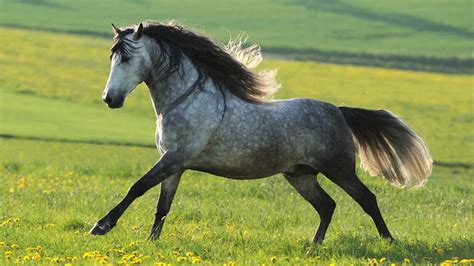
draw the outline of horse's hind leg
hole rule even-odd
[[[332,217],[336,204],[332,198],[326,193],[318,183],[315,175],[292,176],[286,175],[284,176],[290,184],[298,191],[300,195],[310,203],[315,208],[318,213],[320,217],[320,223],[316,233],[313,240],[314,243],[321,243],[324,239],[326,232],[331,221]]]
[[[355,172],[355,163],[354,158],[339,158],[335,160],[335,164],[331,166],[330,170],[323,171],[324,175],[339,186],[352,197],[373,220],[380,236],[391,240],[395,240],[390,233],[382,216],[376,200],[376,196],[361,182]]]

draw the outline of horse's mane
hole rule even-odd
[[[143,34],[151,38],[159,45],[161,53],[157,59],[159,74],[166,77],[182,69],[182,59],[185,55],[194,65],[198,73],[198,78],[193,86],[200,89],[209,77],[222,93],[227,90],[236,96],[246,101],[254,103],[262,102],[264,98],[273,94],[280,87],[275,78],[276,70],[267,70],[260,72],[252,72],[251,69],[256,67],[263,59],[258,45],[243,47],[246,39],[241,36],[225,45],[213,41],[209,38],[190,29],[180,25],[175,22],[163,23],[147,21],[143,23]],[[114,38],[115,41],[111,51],[119,53],[125,58],[130,54],[131,45],[125,41],[124,36],[133,32],[133,26],[125,29]]]

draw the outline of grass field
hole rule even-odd
[[[326,241],[321,247],[310,243],[319,219],[311,207],[279,176],[248,182],[227,180],[196,172],[186,172],[161,238],[158,242],[145,242],[152,220],[158,189],[154,189],[134,203],[115,229],[106,237],[93,237],[87,233],[92,224],[121,198],[130,184],[148,169],[159,156],[153,147],[154,135],[154,119],[146,88],[140,87],[127,100],[125,108],[111,111],[99,101],[107,77],[109,41],[90,37],[1,28],[2,36],[16,42],[5,42],[0,49],[0,155],[1,186],[0,191],[0,264],[36,260],[43,263],[53,262],[83,264],[106,262],[180,263],[245,264],[330,264],[369,263],[376,259],[379,264],[437,262],[473,258],[474,242],[473,207],[474,199],[472,87],[474,80],[470,75],[452,75],[278,60],[265,61],[262,67],[278,68],[282,88],[275,97],[313,97],[334,103],[372,108],[387,108],[404,117],[426,139],[435,160],[434,172],[427,185],[415,190],[393,188],[383,181],[360,172],[361,178],[376,195],[389,227],[400,243],[396,246],[379,239],[370,219],[342,190],[320,176],[322,185],[338,204]]]
[[[451,0],[383,1],[365,0],[361,1],[295,0],[224,1],[206,0],[197,2],[190,0],[174,1],[170,0],[156,1],[102,1],[92,4],[88,1],[28,0],[21,1],[3,0],[0,4],[0,24],[104,36],[110,36],[110,21],[120,25],[132,24],[145,19],[163,20],[177,19],[188,25],[201,29],[221,40],[226,40],[242,31],[248,33],[253,41],[262,45],[266,51],[284,54],[293,54],[319,60],[424,69],[454,69],[450,71],[473,71],[472,54],[472,45],[474,38],[474,26],[472,19],[473,2],[468,0]]]

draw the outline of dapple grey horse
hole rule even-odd
[[[243,48],[240,41],[221,45],[194,31],[174,23],[145,22],[137,25],[119,29],[112,25],[115,35],[111,55],[111,71],[102,97],[110,108],[121,108],[126,98],[138,84],[145,82],[149,90],[157,117],[156,144],[162,155],[155,165],[129,189],[122,201],[93,226],[91,234],[103,235],[112,229],[129,205],[151,188],[161,183],[161,190],[150,238],[155,239],[159,237],[183,172],[188,169],[201,171],[224,177],[236,179],[251,179],[262,178],[282,173],[288,182],[313,206],[320,216],[320,224],[313,241],[319,244],[323,241],[336,205],[334,201],[317,182],[316,175],[322,173],[351,196],[373,220],[381,236],[393,240],[380,212],[375,196],[358,178],[355,171],[355,153],[359,154],[362,166],[372,175],[381,176],[395,186],[423,185],[432,170],[432,159],[423,141],[399,118],[388,111],[341,107],[312,99],[264,100],[278,88],[273,71],[256,72],[251,70],[261,61],[260,49],[256,45]]]

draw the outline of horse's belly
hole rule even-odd
[[[227,155],[222,153],[213,154],[209,153],[202,156],[199,161],[195,162],[190,168],[196,170],[205,172],[220,176],[238,179],[254,179],[266,177],[280,173],[285,171],[289,166],[286,165],[286,161],[282,160],[280,154],[275,151],[274,153],[270,152],[250,153],[243,152],[237,153],[232,153],[229,151]]]
[[[222,165],[217,167],[209,166],[200,166],[190,168],[193,170],[209,173],[214,175],[228,178],[233,179],[256,179],[268,177],[283,172],[276,169],[261,169],[255,170],[257,169],[251,167],[251,170],[247,169],[232,167],[223,167]]]

